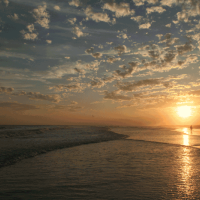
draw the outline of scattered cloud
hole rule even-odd
[[[28,31],[32,33],[34,30],[34,24],[29,24],[31,25],[27,25],[27,29],[30,30]]]
[[[73,28],[72,32],[78,37],[83,37],[88,35],[88,33],[81,32],[83,31],[78,27],[77,26]]]
[[[102,53],[98,52],[90,54],[95,58],[98,59],[102,57]]]
[[[160,2],[162,6],[164,6],[173,7],[171,6],[178,3],[178,1],[176,0],[166,0],[168,1],[164,0],[161,0]]]
[[[60,7],[57,5],[56,6],[55,4],[54,9],[58,11],[60,10]]]
[[[8,17],[14,20],[18,20],[19,18],[19,17],[15,12],[13,16],[12,15],[8,15]]]
[[[73,1],[69,2],[69,5],[77,7],[81,6],[81,2],[78,0],[71,0]]]
[[[118,82],[116,86],[122,91],[135,91],[142,87],[149,87],[149,86],[151,87],[156,85],[165,84],[162,82],[163,78],[157,78],[155,79],[147,79],[134,82]]]
[[[169,28],[171,27],[171,23],[167,24],[165,26]]]
[[[136,12],[134,10],[130,10],[130,6],[129,3],[126,3],[122,2],[118,4],[113,2],[109,2],[111,3],[105,3],[103,7],[103,9],[106,9],[111,11],[115,13],[115,17],[118,17],[116,18],[127,16],[132,15]]]
[[[165,9],[160,6],[154,6],[156,7],[152,7],[146,8],[147,14],[149,14],[153,12],[163,13],[163,12],[167,10]]]
[[[104,86],[105,85],[104,81],[103,81],[99,78],[95,78],[97,79],[92,80],[90,83],[92,87],[95,87],[100,88]]]
[[[118,50],[118,55],[120,55],[124,53],[131,52],[129,51],[128,51],[126,46],[124,45],[120,45],[114,48],[117,52]]]
[[[104,96],[105,94],[104,98],[105,100],[109,100],[122,101],[128,101],[132,100],[132,97],[128,97],[130,96],[120,94],[120,91],[116,90],[117,91],[107,92],[109,91],[104,91]]]
[[[76,23],[75,22],[78,20],[75,18],[70,18],[69,20],[68,18],[68,23],[69,21],[72,25]]]
[[[140,22],[142,21],[143,17],[144,16],[134,16],[136,17],[131,17],[132,20],[134,20],[139,23]]]
[[[137,72],[138,71],[137,64],[138,66],[138,62],[131,62],[127,63],[131,66],[128,68],[124,65],[120,66],[123,70],[124,69],[123,73],[121,70],[116,70],[114,73],[115,76],[123,78],[131,77],[133,73]]]
[[[49,29],[50,17],[49,13],[46,11],[47,5],[46,6],[45,2],[43,6],[38,6],[38,8],[35,8],[32,13],[33,13],[33,16],[36,20],[35,24],[36,23],[37,23],[41,25],[43,27],[47,29]]]
[[[26,33],[23,35],[24,39],[29,40],[33,40],[37,39],[38,35],[37,33]]]
[[[145,4],[143,3],[147,0],[133,0],[133,2],[134,2],[136,6],[141,6]]]
[[[117,61],[120,61],[122,59],[120,58],[109,57],[107,60],[108,63],[113,63]]]
[[[14,93],[11,95],[20,96],[27,96],[29,99],[34,100],[45,100],[55,103],[57,103],[61,101],[61,99],[60,95],[56,94],[48,95],[41,94],[40,92],[28,92],[22,91],[19,93]]]
[[[14,88],[12,88],[0,87],[0,94],[4,93],[8,94],[14,91]]]
[[[8,6],[9,5],[9,1],[8,0],[4,0],[5,5]]]
[[[190,44],[192,43],[187,42],[183,45],[177,45],[175,46],[178,52],[178,54],[183,54],[191,51],[195,48],[194,45]]]
[[[139,25],[139,29],[148,29],[152,26],[151,25],[148,21],[148,23],[142,24]]]
[[[50,91],[51,89],[55,89],[57,91],[66,91],[66,92],[70,91],[77,92],[81,92],[86,88],[87,84],[81,83],[70,83],[72,84],[65,85],[61,84],[53,86],[54,87],[49,87]]]
[[[50,44],[52,43],[52,40],[46,40],[47,43]]]
[[[94,13],[96,12],[92,11],[92,7],[90,6],[89,6],[85,9],[85,13],[87,17],[97,22],[101,22],[99,21],[106,22],[110,22],[110,19],[107,13]]]
[[[89,54],[93,52],[94,48],[95,47],[91,47],[91,48],[85,50],[86,53]]]

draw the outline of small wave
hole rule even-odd
[[[51,151],[59,149],[72,147],[87,144],[103,142],[105,141],[121,139],[127,137],[124,135],[115,133],[111,131],[106,127],[67,127],[67,129],[63,127],[61,129],[53,127],[49,129],[42,129],[38,130],[40,134],[43,130],[45,133],[42,138],[32,138],[28,137],[26,138],[22,138],[23,133],[20,133],[20,137],[13,137],[5,138],[1,139],[0,144],[0,168],[6,166],[13,164],[22,160],[28,158]],[[26,131],[24,135],[28,136]],[[51,133],[49,137],[49,135],[50,131]]]
[[[37,127],[31,126],[32,127],[26,126],[22,127],[2,127],[0,128],[4,130],[3,131],[1,130],[0,134],[0,138],[4,138],[17,137],[21,137],[30,136],[36,134],[41,134],[49,131],[58,130],[68,129],[70,127],[68,126],[58,126],[42,127],[44,126],[40,127],[36,126]]]

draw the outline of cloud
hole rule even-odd
[[[94,53],[92,53],[92,56],[97,59],[102,57],[102,53],[98,52]]]
[[[75,105],[79,103],[75,101],[71,101],[71,105]]]
[[[195,17],[199,15],[200,15],[200,8],[199,10],[200,6],[199,1],[193,0],[188,0],[186,1],[178,1],[178,2],[182,7],[182,11],[177,13],[177,20],[180,21],[189,22],[189,18],[191,17]]]
[[[37,23],[41,25],[43,27],[47,29],[49,29],[50,17],[50,16],[46,10],[47,7],[45,3],[43,6],[38,6],[38,8],[34,9],[33,12],[33,16],[36,20],[35,24],[36,23]]]
[[[172,21],[174,24],[178,24],[179,22],[180,21],[173,20]]]
[[[71,64],[73,63],[68,62],[68,61],[62,65],[60,65],[49,68],[50,69],[46,71],[42,71],[34,72],[33,76],[37,77],[39,80],[56,79],[60,79],[67,75],[71,74],[75,74],[76,72],[74,69],[74,68],[91,71],[91,70],[98,71],[99,68],[97,67],[99,66],[101,62],[97,60],[90,62],[84,62],[76,61],[78,62]]]
[[[8,94],[14,91],[14,88],[12,88],[0,87],[0,94],[4,93]]]
[[[131,97],[124,95],[119,94],[120,91],[114,91],[112,92],[104,91],[104,96],[105,94],[104,98],[105,100],[109,100],[122,101],[127,101],[132,100],[132,97]]]
[[[146,8],[147,14],[149,14],[153,12],[154,12],[162,13],[167,10],[165,9],[160,6],[156,6],[154,7]]]
[[[191,37],[192,39],[197,41],[198,43],[198,47],[200,50],[200,33],[196,33],[198,34],[191,35]]]
[[[113,76],[111,77],[107,77],[103,78],[103,80],[106,84],[108,82],[112,82],[117,79],[115,78],[117,77]]]
[[[187,42],[183,45],[177,45],[175,46],[178,52],[178,54],[183,54],[191,51],[195,48],[194,45],[190,44],[192,43]]]
[[[153,60],[154,61],[146,62],[145,60],[144,65],[145,67],[150,70],[157,71],[168,71],[173,68],[177,68],[181,67],[181,65],[177,65],[176,59],[177,57],[177,52],[172,50],[171,50],[164,52],[159,51],[161,50],[155,49],[154,50],[148,51],[149,55]]]
[[[153,86],[161,86],[167,88],[172,88],[174,84],[176,84],[177,83],[171,80],[179,80],[189,77],[185,74],[181,74],[183,75],[178,75],[170,76],[166,78],[160,77],[162,78],[154,78],[141,80],[137,81],[125,82],[117,82],[116,86],[117,86],[119,90],[123,91],[130,92],[138,90],[141,90],[141,88],[146,88],[147,90],[150,86],[151,89],[153,89]]]
[[[200,96],[200,90],[196,90],[188,92],[189,95],[198,96]]]
[[[134,2],[136,6],[141,6],[145,4],[143,3],[147,0],[133,0],[133,2]]]
[[[80,27],[75,26],[77,27],[74,27],[72,31],[77,37],[81,37],[89,35],[87,34],[89,33],[84,33],[78,28]]]
[[[19,18],[18,16],[15,12],[13,16],[12,15],[8,15],[8,17],[14,20],[20,19]]]
[[[38,35],[38,33],[34,33],[32,32],[36,29],[34,29],[34,24],[30,24],[26,26],[28,27],[27,28],[29,32],[28,34],[25,30],[20,31],[23,35],[24,39],[29,40],[33,40],[37,39]]]
[[[153,59],[155,59],[159,58],[160,54],[159,50],[157,49],[155,50],[149,50],[148,52],[149,56]]]
[[[121,33],[116,37],[120,38],[127,39],[129,39],[129,38],[126,33]]]
[[[164,0],[161,0],[160,2],[162,6],[165,6],[172,7],[173,4],[177,4],[178,1],[176,0],[166,0],[168,1]]]
[[[31,60],[29,59],[33,59],[34,58],[26,54],[19,53],[6,51],[0,51],[0,57],[11,57],[16,58],[27,59]],[[4,67],[4,70],[9,71],[14,71],[12,70],[17,71],[20,69],[6,67],[5,69]]]
[[[56,6],[55,4],[54,9],[59,11],[60,9],[60,8],[57,4]]]
[[[72,25],[76,23],[75,22],[78,20],[75,18],[70,18],[69,20],[68,18],[68,23],[69,21]]]
[[[103,82],[100,78],[96,78],[96,81],[95,79],[90,82],[91,86],[94,87],[100,88],[104,86],[105,85],[104,80]]]
[[[134,10],[130,10],[130,6],[129,3],[126,3],[122,2],[119,4],[112,2],[108,3],[105,3],[103,7],[101,8],[109,10],[115,13],[115,16],[119,18],[120,17],[129,16],[127,15],[132,15],[136,12]]]
[[[134,2],[136,6],[140,6],[144,5],[145,1],[146,2],[149,4],[155,4],[159,1],[157,0],[133,0],[133,2]]]
[[[29,24],[31,25],[27,25],[27,29],[30,30],[28,31],[32,33],[34,30],[34,24]]]
[[[166,43],[166,46],[170,46],[179,41],[179,38],[174,38],[170,37],[173,35],[170,33],[166,33],[164,37],[166,39],[164,39],[158,42],[161,43]]]
[[[81,6],[81,2],[78,0],[71,0],[73,1],[69,2],[69,5],[78,7]]]
[[[108,63],[113,63],[117,61],[120,61],[121,59],[122,58],[117,58],[109,57],[107,60]]]
[[[163,35],[164,34],[158,34],[156,35],[159,39],[160,41],[161,39]]]
[[[46,40],[47,43],[50,44],[52,43],[52,40]]]
[[[86,73],[84,69],[82,69],[74,68],[75,71],[79,73],[84,74]]]
[[[60,95],[56,94],[48,95],[41,94],[40,92],[28,92],[22,91],[18,93],[12,93],[12,95],[19,96],[27,96],[29,99],[34,100],[46,100],[52,102],[57,103],[61,101],[61,99]]]
[[[171,27],[171,23],[167,24],[164,26],[170,28]]]
[[[9,5],[9,1],[8,0],[4,0],[4,2],[6,5],[7,7]]]
[[[188,55],[186,59],[184,60],[177,60],[178,53],[172,50],[170,50],[160,57],[159,59],[148,62],[145,62],[144,65],[146,68],[147,69],[154,71],[160,71],[158,72],[168,71],[174,68],[182,69],[182,68],[186,67],[191,63],[195,63],[199,60],[197,60],[197,56],[193,55]]]
[[[139,29],[148,29],[152,26],[151,25],[149,22],[144,24],[139,25]]]
[[[120,45],[114,48],[117,52],[118,50],[118,55],[122,55],[120,54],[125,53],[130,52],[126,49],[128,48],[124,45]]]
[[[163,78],[156,78],[154,79],[148,79],[142,80],[135,82],[118,82],[116,86],[121,90],[124,91],[129,91],[129,92],[137,90],[142,87],[147,87],[151,86],[151,87],[156,85],[165,84],[162,82]]]
[[[131,19],[132,19],[139,23],[141,20],[142,22],[143,16],[137,16],[135,17],[131,17]]]
[[[53,86],[54,87],[49,87],[49,89],[55,89],[57,91],[70,91],[77,92],[81,92],[86,88],[87,84],[81,83],[73,83],[71,84],[65,85],[61,84]]]
[[[89,54],[93,52],[94,48],[95,47],[91,47],[91,48],[85,50],[86,53]]]
[[[87,17],[97,22],[101,22],[99,21],[106,22],[110,22],[110,19],[107,13],[96,13],[92,11],[92,7],[90,6],[89,6],[85,9],[85,13]]]
[[[122,70],[117,70],[114,72],[114,76],[124,78],[131,77],[133,73],[137,72],[138,70],[137,68],[138,62],[129,62],[128,64],[131,66],[128,68],[124,65],[123,65],[120,67],[124,69],[124,72],[120,71]]]
[[[36,106],[27,104],[24,104],[16,102],[0,102],[0,107],[4,108],[8,108],[16,111],[22,111],[31,110],[38,109]]]
[[[89,54],[95,58],[98,59],[102,57],[102,53],[99,52],[93,53],[94,47],[92,47],[90,48],[85,50],[85,53]]]
[[[24,39],[29,40],[33,40],[37,39],[38,34],[36,33],[26,33],[22,36],[24,36]]]

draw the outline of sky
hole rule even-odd
[[[200,24],[200,2],[195,0],[87,0],[0,0],[0,7],[0,124],[15,124],[34,125],[48,124],[113,125],[132,126],[190,124],[200,124],[200,118],[198,114],[200,110],[200,80],[199,76]],[[184,106],[188,107],[191,112],[189,117],[181,116],[177,110]]]

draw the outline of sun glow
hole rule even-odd
[[[190,117],[192,113],[191,106],[181,106],[177,108],[177,113],[180,117],[185,118]]]

